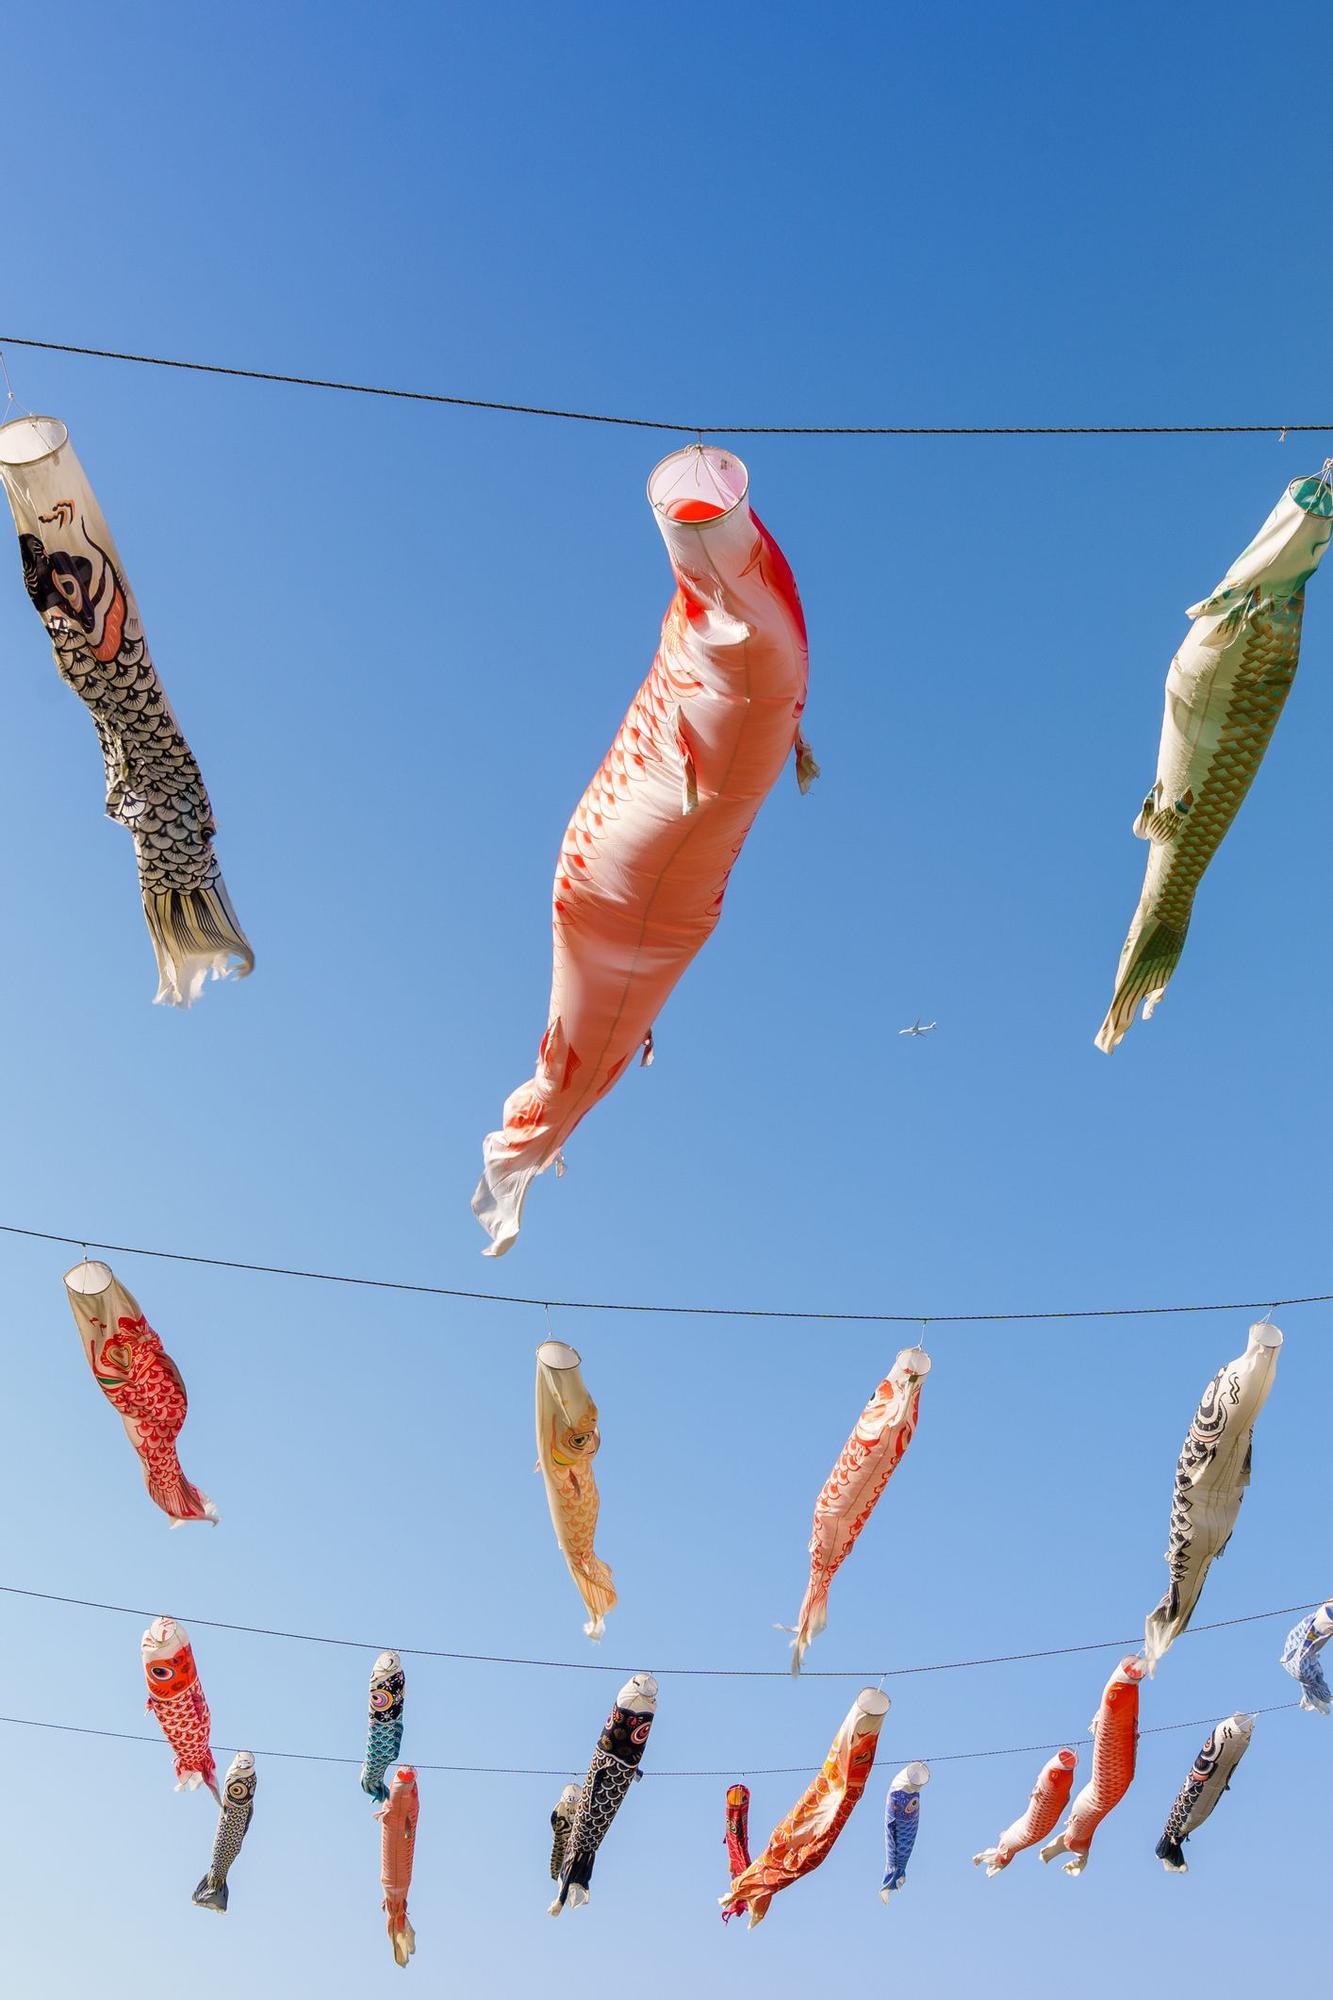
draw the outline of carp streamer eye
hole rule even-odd
[[[237,1778],[227,1786],[227,1796],[230,1801],[238,1803],[245,1802],[249,1795],[249,1788],[246,1780]]]

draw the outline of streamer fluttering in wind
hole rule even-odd
[[[566,1905],[575,1910],[590,1901],[590,1881],[596,1854],[631,1787],[642,1776],[639,1768],[655,1717],[658,1689],[656,1678],[647,1672],[634,1675],[620,1690],[595,1749],[565,1836],[558,1876],[558,1891],[547,1912],[557,1917]],[[562,1814],[568,1795],[568,1787],[555,1811]],[[554,1814],[552,1822],[557,1842],[562,1836]]]
[[[193,1892],[192,1899],[197,1906],[225,1914],[229,1903],[228,1874],[242,1847],[253,1816],[257,1776],[253,1753],[241,1750],[234,1757],[224,1777],[220,1815],[208,1871]]]
[[[1301,1686],[1300,1708],[1328,1715],[1333,1701],[1320,1656],[1333,1633],[1333,1601],[1329,1601],[1300,1621],[1287,1636],[1281,1656],[1281,1664]]]
[[[157,1000],[189,1007],[209,976],[247,975],[255,960],[231,904],[211,843],[216,827],[204,782],[152,664],[137,606],[113,540],[62,421],[31,415],[0,426],[0,473],[17,526],[25,585],[51,640],[59,672],[93,716],[106,768],[106,812],[133,835],[143,906],[159,969]]]
[[[408,1898],[411,1885],[419,1816],[418,1784],[415,1769],[405,1765],[394,1772],[387,1801],[375,1815],[381,1822],[381,1866],[380,1875],[387,1929],[397,1966],[406,1967],[416,1948],[415,1933],[408,1916]]]
[[[173,1526],[199,1519],[216,1524],[220,1516],[212,1501],[184,1477],[175,1446],[187,1414],[187,1394],[179,1371],[132,1296],[102,1261],[85,1260],[65,1274],[65,1290],[95,1380],[122,1420],[128,1438],[140,1458],[149,1497],[170,1519]]]
[[[793,1641],[792,1673],[798,1673],[807,1648],[826,1627],[828,1595],[832,1579],[852,1548],[912,1440],[918,1419],[921,1386],[932,1364],[922,1348],[902,1349],[889,1374],[882,1380],[860,1416],[816,1502],[809,1550],[811,1570]]]
[[[1254,1424],[1272,1387],[1283,1336],[1277,1327],[1265,1321],[1251,1327],[1245,1353],[1221,1367],[1206,1389],[1182,1446],[1175,1474],[1166,1560],[1170,1579],[1168,1589],[1146,1622],[1144,1652],[1150,1677],[1175,1639],[1188,1625],[1199,1600],[1209,1568],[1229,1542],[1251,1474]]]
[[[1180,1873],[1189,1872],[1182,1850],[1183,1842],[1200,1827],[1215,1809],[1251,1742],[1254,1718],[1239,1712],[1221,1721],[1206,1739],[1173,1806],[1155,1851],[1167,1872]]]
[[[595,1553],[594,1542],[600,1503],[593,1462],[601,1443],[597,1410],[582,1380],[580,1354],[564,1343],[551,1339],[539,1345],[536,1356],[536,1431],[538,1458],[557,1542],[590,1617],[583,1630],[595,1641],[604,1635],[606,1614],[618,1603],[611,1570]]]
[[[818,1775],[771,1835],[766,1847],[733,1882],[721,1901],[724,1919],[747,1911],[750,1930],[764,1920],[774,1895],[820,1866],[832,1849],[864,1791],[874,1762],[879,1734],[891,1699],[879,1689],[865,1688],[857,1695],[834,1740]]]
[[[191,1790],[205,1784],[219,1805],[223,1804],[216,1784],[216,1766],[210,1742],[211,1718],[188,1635],[178,1622],[164,1615],[154,1619],[141,1639],[141,1654],[148,1691],[147,1708],[156,1718],[173,1753],[177,1790]]]
[[[989,1878],[1006,1868],[1017,1855],[1037,1844],[1054,1828],[1069,1799],[1077,1757],[1073,1750],[1063,1747],[1042,1767],[1024,1813],[1002,1832],[995,1845],[974,1855],[974,1865],[984,1865]]]
[[[751,1794],[749,1788],[741,1782],[728,1787],[725,1804],[725,1839],[730,1873],[733,1882],[750,1866],[751,1858],[749,1850],[748,1819]]]
[[[1189,608],[1192,628],[1170,665],[1156,779],[1139,812],[1133,831],[1151,843],[1142,895],[1122,951],[1112,1003],[1095,1041],[1108,1053],[1126,1033],[1141,1001],[1145,1020],[1160,1000],[1182,954],[1198,884],[1239,809],[1268,746],[1297,669],[1306,584],[1333,535],[1333,491],[1326,477],[1294,481],[1212,595]]]
[[[530,1181],[559,1159],[563,1144],[586,1113],[612,1088],[638,1051],[651,1060],[654,1019],[718,921],[729,876],[760,807],[794,749],[802,790],[817,771],[798,730],[807,688],[807,645],[800,599],[786,559],[748,506],[748,472],[732,452],[699,444],[669,455],[650,475],[648,492],[677,583],[663,626],[657,655],[604,761],[566,830],[553,888],[553,986],[535,1074],[506,1100],[503,1128],[488,1135],[473,1210],[492,1239],[487,1255],[500,1255],[515,1242]]]
[[[386,1803],[390,1794],[384,1782],[387,1769],[400,1755],[404,1724],[405,1676],[400,1656],[394,1651],[385,1651],[377,1656],[370,1673],[367,1745],[360,1775],[361,1789],[377,1802]]]
[[[1123,1660],[1106,1684],[1097,1713],[1090,1726],[1094,1740],[1091,1777],[1074,1800],[1065,1826],[1056,1839],[1041,1849],[1041,1860],[1048,1863],[1064,1852],[1071,1857],[1063,1864],[1065,1873],[1075,1877],[1085,1869],[1094,1835],[1104,1818],[1120,1803],[1132,1782],[1136,1764],[1138,1733],[1139,1687],[1146,1670],[1142,1658],[1132,1657]]]
[[[929,1767],[919,1761],[906,1766],[892,1779],[886,1802],[885,1819],[885,1870],[880,1892],[881,1900],[887,1905],[891,1894],[904,1889],[908,1863],[916,1841],[920,1822],[920,1793],[930,1776]]]

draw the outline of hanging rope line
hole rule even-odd
[[[595,424],[648,429],[682,434],[929,437],[1034,436],[1156,436],[1254,434],[1284,438],[1289,434],[1333,431],[1333,423],[1033,425],[703,425],[382,386],[51,341],[0,335],[0,344],[230,378],[320,389],[358,395]]]
[[[801,1678],[855,1678],[864,1682],[963,1670],[1125,1648],[1140,1643],[1136,1638],[1113,1638],[1102,1641],[886,1669],[803,1669]],[[394,1650],[405,1656],[490,1665],[630,1675],[641,1669],[596,1660],[573,1661],[496,1655],[397,1645]],[[182,1614],[181,1622],[186,1626],[376,1653],[381,1649],[378,1642],[260,1627]],[[144,1619],[158,1615],[141,1607],[129,1607],[0,1584],[0,1594]],[[653,1667],[656,1677],[791,1679],[790,1667],[762,1670],[691,1666]],[[1182,1637],[1295,1615],[1316,1608],[1318,1600],[1189,1626]]]
[[[717,1769],[643,1770],[643,1777],[665,1779],[720,1779],[810,1775],[818,1766],[760,1767],[735,1764]],[[499,1767],[420,1762],[413,1759],[414,1770],[455,1774],[576,1779],[583,1775],[581,1770],[540,1767]],[[19,1717],[0,1716],[0,1724],[162,1747],[164,1738]],[[1065,1746],[1056,1741],[932,1755],[924,1759],[929,1765],[1051,1752]],[[359,1767],[361,1758],[257,1748],[255,1757]],[[1217,1717],[1211,1716],[1164,1725],[1157,1725],[1138,1731],[1140,1736],[1214,1726]],[[1299,1700],[1243,1712],[1254,1716],[1299,1709]],[[239,1746],[214,1744],[214,1751],[234,1755]]]
[[[0,1222],[0,1233],[87,1250],[97,1250],[206,1267],[424,1296],[570,1311],[810,1322],[928,1326],[1100,1319],[1265,1310],[1333,1302],[1333,1293],[1261,1298],[1237,1301],[1117,1307],[950,1313],[839,1311],[577,1299],[517,1295],[291,1267],[102,1241],[89,1236],[53,1233]]]

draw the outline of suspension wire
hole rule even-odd
[[[1260,1298],[1239,1301],[1086,1308],[946,1313],[848,1311],[580,1299],[511,1294],[317,1270],[102,1241],[83,1234],[61,1234],[0,1222],[0,1233],[77,1248],[85,1255],[89,1249],[204,1267],[422,1296],[570,1311],[824,1323],[920,1325],[925,1317],[930,1325],[1007,1324],[1268,1310],[1333,1302],[1333,1293]]]
[[[748,435],[937,437],[1155,436],[1259,434],[1285,439],[1289,434],[1333,431],[1333,423],[1002,425],[795,425],[773,424],[705,425],[384,386],[53,341],[0,335],[0,344],[222,377],[320,389],[343,393],[576,422],[656,430],[700,437],[705,434]]]
[[[819,1766],[757,1767],[734,1763],[730,1766],[711,1769],[640,1770],[642,1776],[659,1779],[733,1779],[739,1774],[746,1777],[809,1776]],[[411,1761],[414,1770],[454,1774],[578,1779],[583,1774],[578,1770],[550,1767],[500,1767]],[[31,1718],[0,1715],[0,1724],[162,1747],[164,1738]],[[1051,1752],[1066,1746],[1058,1742],[1003,1746],[971,1751],[930,1755],[922,1760],[931,1765]],[[283,1750],[261,1749],[252,1751],[254,1757],[359,1767],[360,1758]],[[1215,1715],[1142,1729],[1141,1736],[1214,1726]],[[1252,1716],[1300,1709],[1299,1700],[1243,1711]],[[213,1750],[234,1755],[239,1746],[215,1744]]]
[[[1102,1641],[885,1669],[802,1669],[801,1678],[854,1678],[866,1683],[887,1678],[903,1678],[1113,1650],[1139,1644],[1136,1638],[1115,1638]],[[400,1645],[392,1648],[402,1655],[463,1663],[627,1675],[642,1670],[597,1660],[572,1661],[485,1654]],[[383,1649],[376,1642],[254,1626],[182,1614],[180,1621],[185,1626],[375,1653]],[[140,1607],[129,1607],[0,1584],[0,1594],[144,1619],[158,1615]],[[656,1677],[790,1680],[790,1667],[762,1670],[693,1666],[653,1667]],[[1291,1616],[1316,1608],[1316,1600],[1189,1626],[1181,1637]]]

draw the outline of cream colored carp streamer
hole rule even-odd
[[[806,1649],[826,1627],[828,1595],[833,1577],[850,1552],[912,1440],[917,1422],[922,1384],[931,1367],[930,1358],[921,1347],[901,1350],[889,1375],[882,1380],[858,1420],[816,1502],[809,1548],[810,1572],[793,1641],[792,1673],[799,1673]]]
[[[806,693],[808,649],[800,600],[787,560],[749,506],[747,469],[732,452],[700,444],[669,455],[651,473],[647,491],[676,579],[655,659],[611,747],[566,829],[553,888],[553,969],[547,1021],[534,1074],[505,1101],[502,1126],[483,1141],[483,1173],[471,1206],[492,1240],[486,1255],[500,1255],[513,1244],[531,1179],[559,1161],[564,1141],[639,1055],[650,1061],[656,1016],[718,922],[730,875],[755,817],[792,753],[803,791],[817,772],[799,728]]]
[[[592,1461],[601,1444],[597,1409],[583,1384],[580,1355],[565,1343],[548,1339],[536,1349],[536,1433],[539,1464],[558,1544],[590,1616],[584,1632],[595,1641],[604,1635],[606,1615],[618,1602],[610,1569],[593,1551],[600,1504]]]
[[[1140,1002],[1146,1020],[1162,997],[1184,949],[1196,889],[1256,775],[1292,683],[1298,662],[1306,583],[1333,537],[1333,494],[1327,465],[1323,475],[1294,482],[1212,595],[1189,609],[1193,624],[1168,673],[1156,780],[1141,806],[1133,831],[1151,843],[1143,891],[1122,952],[1112,1003],[1096,1039],[1097,1047],[1112,1052],[1131,1025]]]
[[[1221,1367],[1205,1391],[1180,1452],[1175,1475],[1166,1560],[1170,1579],[1168,1589],[1146,1622],[1144,1651],[1150,1676],[1177,1636],[1188,1626],[1212,1562],[1223,1553],[1232,1534],[1251,1473],[1254,1424],[1271,1390],[1283,1337],[1279,1329],[1266,1321],[1251,1327],[1245,1353]]]
[[[203,779],[157,676],[143,633],[139,611],[106,522],[61,421],[37,415],[0,425],[0,473],[18,530],[25,586],[49,634],[60,675],[87,706],[95,723],[106,769],[106,814],[126,827],[134,838],[144,912],[159,967],[158,1001],[189,1007],[209,977],[249,974],[255,959],[231,904],[211,843],[216,827]]]
[[[1209,1818],[1227,1789],[1251,1741],[1255,1718],[1246,1713],[1236,1713],[1222,1720],[1207,1737],[1172,1808],[1155,1852],[1168,1873],[1186,1873],[1189,1866],[1183,1855],[1183,1843]]]

